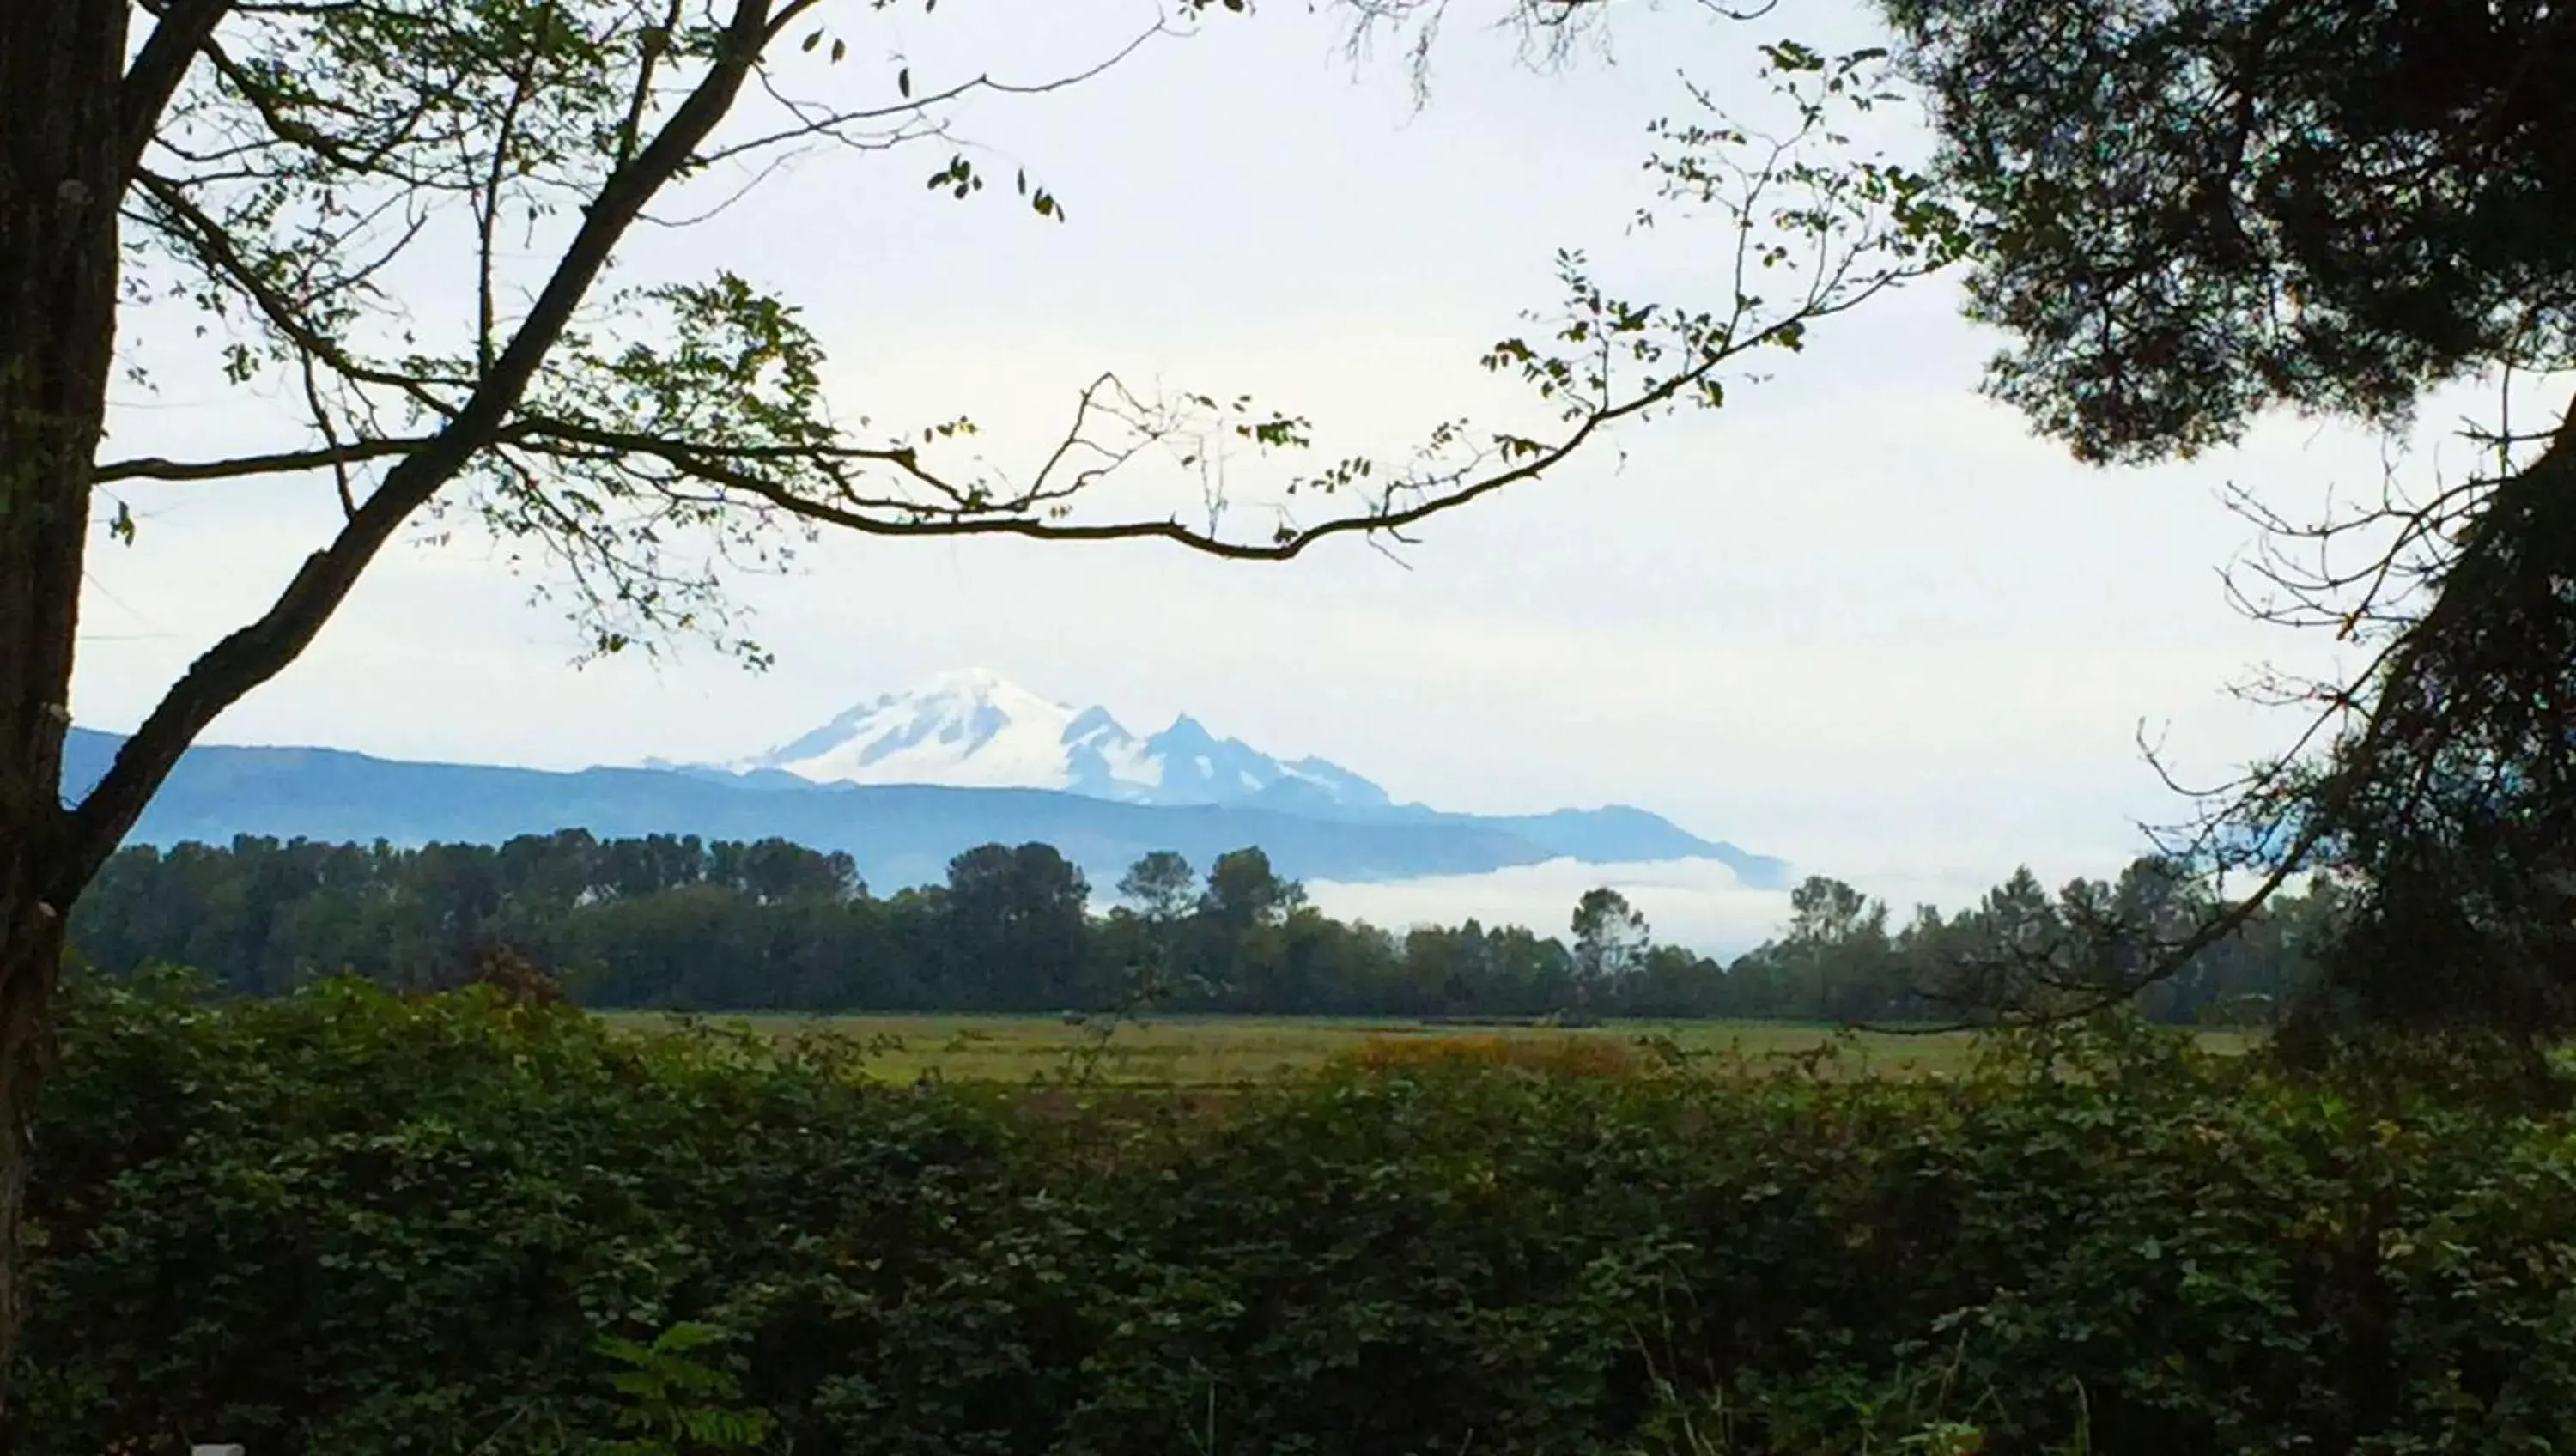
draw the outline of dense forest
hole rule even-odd
[[[1047,844],[985,845],[955,857],[945,883],[875,895],[848,858],[773,840],[742,844],[671,836],[603,840],[574,829],[497,845],[361,846],[241,837],[228,846],[131,847],[112,859],[76,913],[74,941],[95,965],[120,976],[159,962],[190,966],[233,993],[272,996],[344,971],[404,990],[442,989],[477,977],[500,955],[544,969],[585,1005],[720,1010],[1041,1013],[1100,1010],[1147,1000],[1164,1010],[1283,1015],[1717,1017],[1913,1022],[1950,1013],[1938,993],[1970,968],[2103,954],[2106,925],[2149,937],[2202,921],[2212,908],[2182,877],[2144,859],[2111,882],[2077,880],[2052,893],[2026,868],[1962,911],[1919,906],[1906,921],[1839,880],[1811,877],[1791,894],[1791,918],[1776,938],[1727,963],[1654,938],[1650,925],[1615,890],[1594,890],[1572,909],[1563,937],[1476,923],[1395,931],[1324,915],[1254,847],[1223,854],[1204,873],[1173,852],[1146,855],[1119,882],[1115,907],[1097,914],[1083,873]],[[2262,1021],[2297,980],[2337,907],[2331,888],[2271,901],[2238,932],[2147,992],[2144,1013],[2166,1022]]]

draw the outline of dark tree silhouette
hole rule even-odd
[[[2203,869],[2252,872],[2256,887],[2163,956],[2125,960],[2093,988],[2110,997],[2172,972],[2301,869],[2333,875],[2354,900],[2308,1012],[2313,1018],[2493,1030],[2533,1043],[2576,1029],[2576,760],[2576,586],[2576,416],[2517,423],[2512,385],[2537,379],[2558,391],[2576,358],[2576,19],[2564,5],[2463,0],[2088,0],[2039,8],[1987,0],[1881,0],[1935,106],[1946,175],[1972,213],[1971,314],[2007,332],[1988,387],[2089,462],[2127,462],[2190,454],[2232,441],[2274,407],[2399,426],[2431,388],[2467,379],[2501,380],[2508,409],[2473,432],[2488,463],[2459,481],[2398,490],[2314,522],[2289,522],[2241,501],[2273,533],[2243,599],[2264,617],[2326,629],[2375,648],[2367,668],[2348,681],[2256,683],[2262,696],[2310,709],[2310,727],[2288,753],[2213,791],[2172,847]]]

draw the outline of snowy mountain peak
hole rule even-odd
[[[888,694],[848,710],[821,727],[752,759],[726,766],[737,772],[779,770],[816,782],[943,783],[969,786],[1069,787],[1063,780],[1061,737],[1074,711],[1022,689],[986,671],[941,673],[908,692]]]
[[[983,669],[939,673],[907,691],[882,695],[769,752],[721,767],[733,773],[782,772],[815,782],[1045,788],[1122,801],[1159,804],[1263,804],[1308,809],[1385,809],[1391,802],[1376,784],[1319,758],[1282,762],[1234,738],[1220,738],[1185,713],[1161,733],[1139,738],[1101,706],[1080,709],[1042,697]]]
[[[1004,696],[1034,697],[997,674],[985,669],[957,669],[934,674],[924,680],[907,694],[887,694],[881,701],[902,697],[959,696],[981,698]]]

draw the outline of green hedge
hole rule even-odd
[[[777,1449],[822,1453],[1998,1452],[2547,1451],[2576,1439],[2576,1124],[2493,1113],[2445,1069],[2300,1083],[2133,1028],[1996,1044],[1974,1076],[1928,1084],[1681,1065],[1592,1077],[1469,1065],[1344,1072],[1246,1090],[1217,1111],[1125,1095],[864,1085],[843,1050],[700,1036],[618,1039],[573,1012],[514,1006],[485,991],[412,1001],[335,983],[282,1002],[196,1007],[175,987],[81,994],[41,1125],[35,1306],[10,1449],[50,1456],[240,1440],[256,1455],[558,1450],[613,1431],[610,1337],[706,1324]]]

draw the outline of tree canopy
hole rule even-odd
[[[1987,386],[2087,461],[2139,461],[2222,446],[2276,406],[2400,427],[2432,388],[2472,379],[2500,385],[2498,418],[2471,430],[2484,462],[2458,481],[2402,485],[2308,523],[2242,501],[2272,535],[2246,599],[2262,615],[2363,641],[2374,651],[2354,679],[2273,686],[2315,714],[2297,748],[2218,793],[2191,846],[2204,864],[2258,866],[2270,881],[2313,867],[2349,880],[2360,894],[2315,1007],[2417,1025],[2479,1024],[2542,1037],[2576,1027],[2576,937],[2569,934],[2576,755],[2576,530],[2576,419],[2516,420],[2514,382],[2538,379],[2564,407],[2564,374],[2576,364],[2576,26],[2564,5],[2457,0],[2169,0],[2032,7],[1977,0],[1883,0],[1912,74],[1934,100],[1943,176],[1971,217],[1970,313],[2008,334]]]
[[[2576,362],[2576,37],[2565,8],[2536,0],[2167,0],[2145,5],[2088,0],[2036,9],[1984,0],[1883,0],[1934,105],[1948,179],[1974,208],[1979,238],[1969,282],[1972,314],[2009,332],[1991,386],[2087,459],[2142,459],[2230,442],[2259,411],[2278,404],[2394,422],[2430,387],[2509,364],[2551,371]]]

